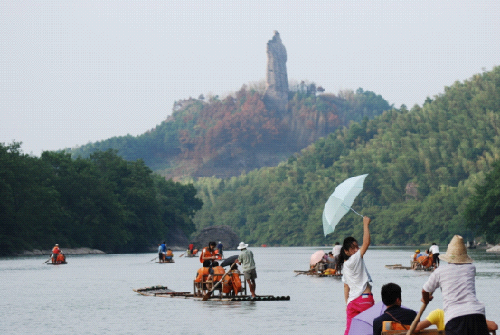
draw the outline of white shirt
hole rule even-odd
[[[353,300],[361,296],[367,286],[367,284],[373,282],[369,274],[365,265],[364,260],[361,256],[359,249],[355,254],[350,257],[344,264],[343,269],[343,274],[342,281],[349,286],[349,296],[347,301],[347,305]]]
[[[439,246],[437,245],[433,245],[429,248],[429,252],[431,252],[433,254],[439,254]]]
[[[461,316],[473,314],[485,314],[485,306],[477,300],[475,293],[475,279],[476,269],[473,264],[451,264],[438,267],[430,276],[427,282],[423,285],[423,289],[427,292],[433,292],[439,287],[441,288],[443,301],[443,307],[445,314],[445,323],[454,318]]]
[[[332,252],[334,257],[340,254],[340,253],[342,246],[340,245],[335,245],[333,248]]]

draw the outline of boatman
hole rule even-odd
[[[163,242],[160,246],[160,250],[159,255],[160,259],[159,261],[160,263],[165,261],[165,260],[167,249],[165,241],[163,241]]]
[[[475,283],[476,269],[467,253],[467,249],[464,243],[462,236],[455,235],[448,246],[447,253],[439,258],[449,263],[447,266],[438,268],[434,270],[427,281],[423,286],[422,291],[422,302],[427,305],[432,299],[432,294],[438,287],[442,292],[443,307],[445,319],[445,331],[447,335],[457,335],[488,334],[488,330],[485,315],[485,307],[476,297]]]
[[[59,254],[61,251],[59,247],[59,244],[55,244],[55,245],[52,250],[52,254],[51,256],[52,262],[54,265],[57,261],[57,258]]]
[[[247,250],[248,245],[241,241],[237,249],[241,250],[241,253],[235,263],[241,264],[244,277],[247,282],[249,286],[252,298],[256,297],[255,293],[256,285],[255,280],[257,277],[256,268],[252,251]]]
[[[433,264],[436,269],[439,265],[439,247],[436,243],[432,243],[431,247],[429,249],[430,253],[432,253],[433,260]]]
[[[221,241],[219,241],[217,246],[218,252],[220,256],[220,259],[224,258],[223,257],[223,245]]]

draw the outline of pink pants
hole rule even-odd
[[[347,306],[346,312],[347,318],[346,329],[344,335],[348,335],[350,329],[352,318],[374,305],[373,295],[370,293],[367,294],[365,293],[359,297],[350,302]]]

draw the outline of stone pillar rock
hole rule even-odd
[[[288,81],[286,65],[287,57],[286,49],[282,42],[278,32],[274,30],[274,35],[272,39],[267,42],[267,55],[268,57],[266,79],[266,89],[264,97],[264,101],[268,110],[273,110],[283,115],[287,112],[288,106]]]

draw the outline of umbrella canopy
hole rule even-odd
[[[237,258],[238,260],[239,255],[232,255],[223,260],[221,264],[219,264],[223,267],[230,265],[232,265]]]
[[[321,250],[319,250],[312,255],[310,259],[310,265],[314,265],[323,259],[323,257],[325,254],[325,252]]]
[[[322,218],[323,222],[324,234],[325,236],[334,231],[335,226],[346,213],[351,209],[352,204],[357,196],[363,188],[363,183],[368,174],[358,176],[349,178],[337,186],[329,198],[325,205]],[[353,210],[356,214],[361,215]]]
[[[377,302],[370,308],[364,311],[356,316],[352,319],[351,326],[348,335],[373,335],[373,320],[377,317],[383,314],[387,306],[382,303],[384,302]],[[402,306],[400,307],[407,308]]]

